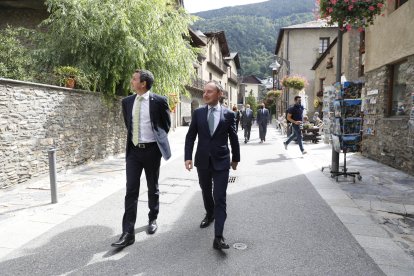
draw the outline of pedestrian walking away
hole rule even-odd
[[[132,74],[131,85],[136,94],[127,97],[122,100],[122,108],[125,125],[127,130],[126,153],[126,176],[127,180],[126,185],[125,208],[122,224],[122,234],[117,242],[111,244],[115,247],[124,247],[135,243],[135,225],[137,214],[137,205],[140,187],[140,179],[143,169],[145,172],[148,189],[148,194],[149,220],[147,228],[148,234],[154,234],[158,228],[156,220],[159,212],[159,194],[158,183],[160,168],[161,156],[167,161],[171,156],[170,146],[167,135],[171,125],[170,114],[167,99],[150,91],[154,81],[154,76],[150,71],[144,70],[137,70]]]
[[[242,113],[242,124],[244,131],[244,143],[246,143],[250,140],[250,136],[251,128],[253,120],[253,112],[250,108],[250,104],[246,104],[244,111]]]
[[[241,114],[240,116],[240,111],[238,109],[236,105],[234,105],[232,109],[235,114],[236,118],[236,132],[238,132],[238,128],[240,120]]]
[[[304,154],[308,153],[304,150],[303,146],[302,137],[302,132],[301,128],[303,121],[303,112],[304,108],[301,104],[301,97],[297,95],[294,99],[295,104],[288,109],[287,113],[287,121],[291,123],[292,123],[292,128],[293,132],[292,133],[284,143],[283,143],[286,150],[290,142],[296,137],[300,149],[303,155]]]
[[[198,135],[198,143],[195,158],[194,165],[197,169],[206,214],[200,225],[200,228],[207,228],[214,220],[215,236],[213,242],[213,248],[218,250],[230,248],[223,236],[224,224],[227,216],[226,209],[226,192],[228,184],[230,166],[235,171],[240,160],[240,148],[235,123],[235,113],[223,106],[219,105],[219,99],[222,97],[223,89],[219,83],[211,81],[204,86],[203,99],[207,106],[196,109],[193,113],[193,115],[185,141],[185,168],[190,171],[193,167],[192,154],[195,141]],[[228,145],[230,139],[232,157],[230,163],[230,151]]]
[[[269,120],[270,115],[269,110],[265,108],[265,104],[263,103],[262,102],[259,109],[257,112],[257,123],[259,127],[259,131],[260,143],[266,142],[265,141],[267,129],[267,125]]]

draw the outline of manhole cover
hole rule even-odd
[[[235,182],[237,178],[236,176],[229,176],[228,184],[229,183],[235,183]]]
[[[234,248],[238,250],[243,250],[247,249],[247,245],[243,243],[235,243],[233,244],[233,248]]]

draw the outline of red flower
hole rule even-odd
[[[377,7],[381,9],[384,5],[382,3],[378,3],[377,6]]]
[[[348,6],[348,10],[351,11],[352,10],[354,6],[352,4]]]
[[[374,11],[375,9],[375,7],[373,6],[369,6],[369,8],[367,8],[371,11]]]
[[[346,24],[346,30],[349,31],[352,29],[352,26],[348,24],[347,26]]]

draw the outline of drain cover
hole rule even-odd
[[[235,182],[237,179],[237,177],[235,176],[229,176],[228,183],[235,183]]]
[[[233,244],[233,248],[234,248],[238,250],[243,250],[247,249],[247,245],[243,243],[235,243]]]

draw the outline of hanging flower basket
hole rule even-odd
[[[307,85],[307,81],[304,77],[298,76],[287,76],[282,79],[282,85],[285,87],[291,88],[297,90],[301,90]]]
[[[366,27],[372,24],[376,16],[382,13],[386,1],[392,2],[394,0],[316,0],[319,5],[321,18],[326,18],[328,25],[338,24],[341,29],[349,31],[352,27],[356,27],[361,31]]]
[[[267,97],[272,98],[277,98],[281,96],[282,92],[282,90],[271,90],[273,91],[269,91],[267,94]]]

